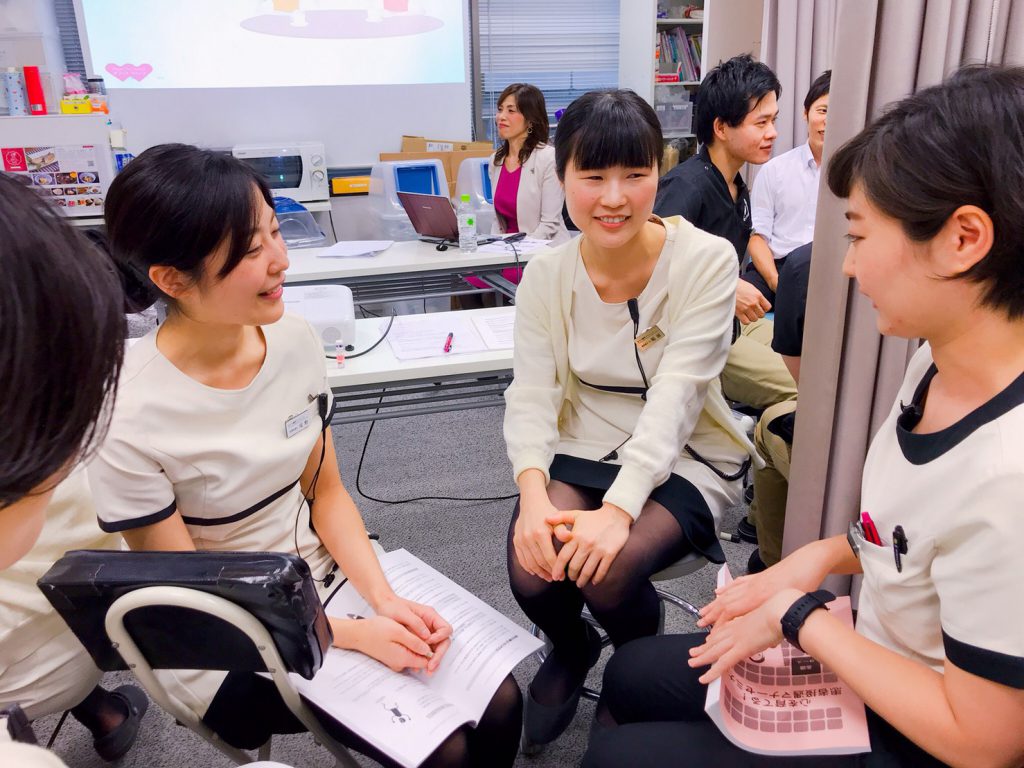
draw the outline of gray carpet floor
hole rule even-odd
[[[427,501],[395,505],[373,501],[356,492],[356,471],[368,424],[356,424],[333,428],[341,475],[364,515],[368,529],[379,534],[385,549],[406,548],[525,627],[529,625],[509,591],[505,565],[505,539],[513,501],[481,502]],[[501,434],[502,408],[496,407],[434,415],[406,417],[378,422],[373,431],[364,462],[361,484],[364,492],[379,499],[394,500],[426,495],[491,497],[515,492]],[[136,746],[119,764],[128,768],[228,767],[232,763],[191,731],[178,726],[154,704],[147,714]],[[525,768],[562,768],[579,764],[585,749],[595,705],[584,700],[573,724],[559,740],[535,757],[519,756],[515,765]],[[89,733],[69,716],[52,747],[71,768],[98,768],[104,764],[92,749]],[[299,768],[328,768],[334,760],[307,735],[274,738],[272,759]],[[707,603],[713,594],[715,568],[709,566],[688,577],[660,584],[698,606]],[[722,542],[734,574],[743,572],[751,545]],[[667,632],[693,631],[691,622],[672,608],[666,614]],[[524,690],[538,667],[532,657],[518,667],[515,674]],[[37,734],[45,744],[56,724],[56,715],[36,721]],[[741,506],[727,511],[724,529],[733,531],[747,509]],[[130,680],[129,673],[108,674],[104,684],[109,688]],[[609,651],[591,674],[591,683],[599,686],[599,674]]]

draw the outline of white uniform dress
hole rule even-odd
[[[912,404],[922,407],[935,368],[927,344],[912,359],[895,406],[873,441],[864,467],[862,506],[876,524],[883,547],[860,540],[860,560],[865,575],[856,630],[878,643],[941,672],[946,660],[969,673],[1015,688],[1024,688],[1024,602],[1020,587],[1021,553],[1018,533],[1024,525],[1024,374],[996,397],[946,429],[928,435],[911,432],[919,419]],[[897,525],[901,527],[907,545],[898,569],[893,544]]]
[[[296,552],[307,561],[314,577],[321,578],[332,568],[333,560],[310,525],[309,514],[298,481],[321,431],[320,396],[325,395],[329,414],[330,398],[323,348],[307,321],[286,314],[276,323],[261,327],[266,341],[266,360],[252,381],[243,389],[227,390],[206,386],[177,369],[156,347],[156,329],[127,351],[109,434],[89,469],[101,526],[108,531],[123,531],[154,524],[179,511],[198,550]],[[201,717],[224,677],[223,672],[162,672],[168,690]],[[298,421],[307,425],[294,431]]]
[[[46,520],[38,540],[26,556],[0,574],[0,706],[19,703],[30,720],[78,705],[98,683],[102,674],[78,640],[35,584],[67,550],[118,548],[121,536],[104,532],[99,528],[85,471],[81,466],[57,487],[46,510]]]

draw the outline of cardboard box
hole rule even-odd
[[[401,152],[444,152],[478,150],[493,151],[493,146],[490,142],[484,141],[449,140],[429,139],[423,137],[402,135]]]

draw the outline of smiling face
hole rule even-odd
[[[232,271],[222,278],[216,277],[226,260],[228,244],[223,242],[206,262],[202,279],[175,297],[182,311],[195,321],[232,325],[265,325],[277,321],[283,315],[284,305],[282,300],[285,271],[289,265],[286,246],[281,235],[274,210],[258,195],[259,219],[247,253]]]
[[[571,159],[566,167],[564,182],[566,204],[570,217],[590,243],[601,249],[612,250],[628,245],[641,232],[652,213],[658,184],[657,167],[635,168],[617,166],[596,170],[577,169]]]
[[[504,141],[511,141],[525,138],[528,132],[529,127],[524,116],[519,110],[515,97],[511,95],[505,98],[499,106],[495,119],[499,137]]]
[[[856,279],[858,290],[870,300],[877,311],[877,323],[880,333],[908,338],[933,338],[933,334],[946,323],[944,311],[937,311],[938,306],[951,309],[962,304],[963,281],[951,281],[940,278],[941,271],[937,266],[933,246],[939,239],[923,243],[914,242],[906,235],[900,222],[880,212],[865,195],[860,184],[854,184],[850,192],[847,209],[849,246],[843,263],[843,274]]]
[[[812,103],[804,115],[808,128],[808,142],[815,158],[820,158],[824,142],[828,108],[829,94],[824,94]]]
[[[758,102],[753,105],[740,125],[733,127],[728,125],[720,119],[716,119],[714,124],[716,144],[721,143],[730,155],[740,160],[754,164],[762,164],[771,158],[773,144],[778,134],[775,125],[779,113],[776,95],[771,90]]]

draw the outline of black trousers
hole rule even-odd
[[[706,689],[697,679],[707,668],[691,669],[687,663],[690,648],[703,643],[705,634],[659,636],[639,639],[617,650],[605,669],[601,705],[615,722],[615,726],[595,729],[583,763],[584,768],[663,768],[667,766],[689,766],[723,768],[781,768],[785,766],[811,766],[829,768],[944,768],[944,764],[927,754],[868,709],[868,721],[872,752],[863,754],[839,756],[769,757],[746,752],[731,743],[704,712]]]

